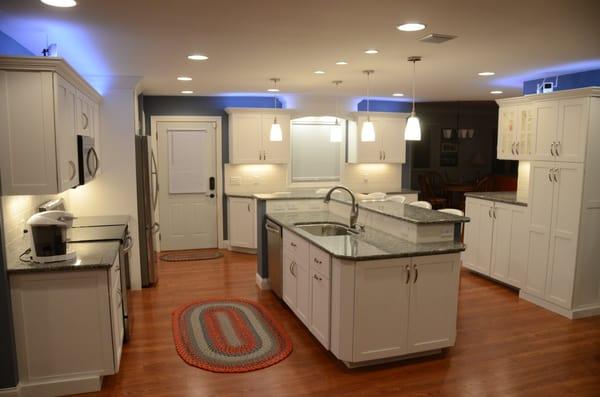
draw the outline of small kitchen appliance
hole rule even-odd
[[[58,210],[39,212],[30,217],[27,223],[31,240],[31,261],[41,263],[55,262],[67,260],[74,260],[77,254],[73,251],[67,251],[67,230],[72,227],[72,223],[75,218],[72,213]]]

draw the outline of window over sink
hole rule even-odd
[[[344,156],[343,152],[347,126],[346,120],[328,116],[294,118],[291,123],[291,142],[292,150],[291,183],[317,183],[340,182],[342,163]],[[335,128],[341,128],[342,142],[332,142],[332,132]],[[336,120],[340,122],[336,127]]]

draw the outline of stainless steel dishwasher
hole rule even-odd
[[[272,291],[280,298],[282,297],[282,285],[283,281],[282,264],[283,261],[282,256],[283,255],[282,248],[282,230],[279,225],[267,219],[266,222],[265,227],[267,231],[267,253],[268,275]]]

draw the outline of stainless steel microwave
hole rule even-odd
[[[100,165],[98,156],[94,146],[94,138],[82,135],[77,135],[78,164],[79,170],[79,184],[82,185],[93,180],[96,175]]]

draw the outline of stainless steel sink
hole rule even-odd
[[[296,223],[295,226],[311,234],[318,236],[334,236],[357,235],[358,232],[342,224],[326,222],[327,223]]]

